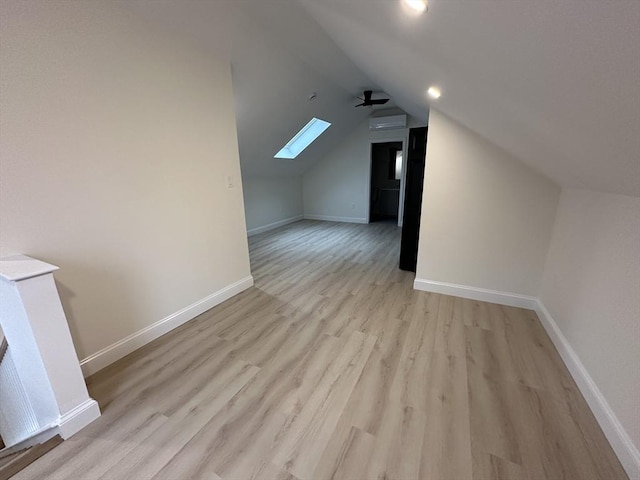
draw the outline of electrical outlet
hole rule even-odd
[[[233,177],[231,176],[227,176],[226,179],[226,184],[227,188],[233,188]]]

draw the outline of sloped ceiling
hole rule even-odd
[[[242,175],[283,177],[300,175],[324,155],[377,109],[353,108],[358,102],[356,98],[365,89],[381,90],[359,70],[301,5],[295,0],[119,0],[123,7],[194,42],[201,48],[226,55],[231,61]],[[333,123],[329,129],[294,160],[274,159],[274,155],[314,116]],[[311,102],[307,99],[314,91],[318,97]],[[385,108],[396,106],[390,101]]]
[[[241,164],[243,175],[282,176],[300,175],[372,113],[372,109],[354,108],[358,102],[355,98],[366,87],[378,89],[346,56],[296,1],[241,2],[232,37],[231,59]],[[333,123],[331,127],[294,160],[272,158],[313,116]],[[309,102],[309,97],[314,91],[318,98]]]
[[[410,15],[399,0],[120,0],[126,7],[181,34],[188,35],[206,49],[230,51],[236,102],[241,161],[244,175],[298,175],[372,112],[353,108],[353,97],[365,87],[384,91],[405,111],[425,121],[429,107],[425,93],[430,84],[440,85],[444,94],[433,106],[564,186],[640,196],[640,0],[573,0],[551,1],[490,0],[429,0],[429,11],[422,16]],[[335,124],[296,160],[273,160],[273,156],[313,115]],[[316,90],[319,100],[307,103],[308,94]]]
[[[640,2],[633,0],[565,0],[559,1],[469,0],[430,0],[428,13],[420,16],[408,14],[399,0],[298,0],[361,70],[393,97],[400,107],[418,117],[423,117],[427,106],[426,88],[434,83],[442,87],[443,95],[433,106],[491,141],[563,186],[640,196]]]

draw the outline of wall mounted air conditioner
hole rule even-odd
[[[400,115],[397,115],[372,118],[369,119],[370,130],[373,131],[406,128],[407,116],[404,114]]]

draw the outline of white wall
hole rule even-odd
[[[538,314],[631,478],[640,478],[640,406],[640,233],[640,198],[571,189],[560,190],[553,183],[441,113],[432,111],[430,115],[416,288],[535,308]]]
[[[432,110],[430,115],[417,270],[417,280],[432,281],[536,297],[540,284],[560,190],[552,181],[530,169],[503,151],[441,113]]]
[[[640,446],[640,198],[563,188],[543,279],[540,299],[634,443],[637,450]]]
[[[243,190],[246,220],[248,234],[257,233],[268,230],[270,228],[301,218],[303,214],[302,185],[302,177],[278,178],[252,177],[243,176]]]
[[[371,141],[385,141],[406,140],[409,129],[403,129],[369,132],[369,118],[361,123],[325,157],[313,165],[303,176],[304,217],[361,223],[365,223],[368,216],[371,155]],[[408,116],[408,127],[424,126],[418,120]],[[399,114],[396,110],[389,114]]]
[[[0,55],[0,223],[0,255],[24,253],[62,267],[55,275],[79,356],[83,358],[219,290],[250,276],[229,60],[205,53],[151,28],[111,2],[86,2],[2,0]],[[234,188],[226,188],[226,176],[234,178]]]
[[[305,217],[329,217],[336,220],[350,221],[364,223],[366,218],[369,204],[367,195],[369,181],[368,174],[370,155],[368,119],[362,123],[342,142],[323,159],[314,164],[303,176],[303,191],[304,211]]]

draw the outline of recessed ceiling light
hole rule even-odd
[[[431,98],[436,99],[440,98],[441,94],[441,91],[438,87],[434,86],[433,86],[428,89],[427,93]]]
[[[415,11],[421,13],[425,12],[427,9],[427,0],[404,0],[404,3],[409,7]]]

